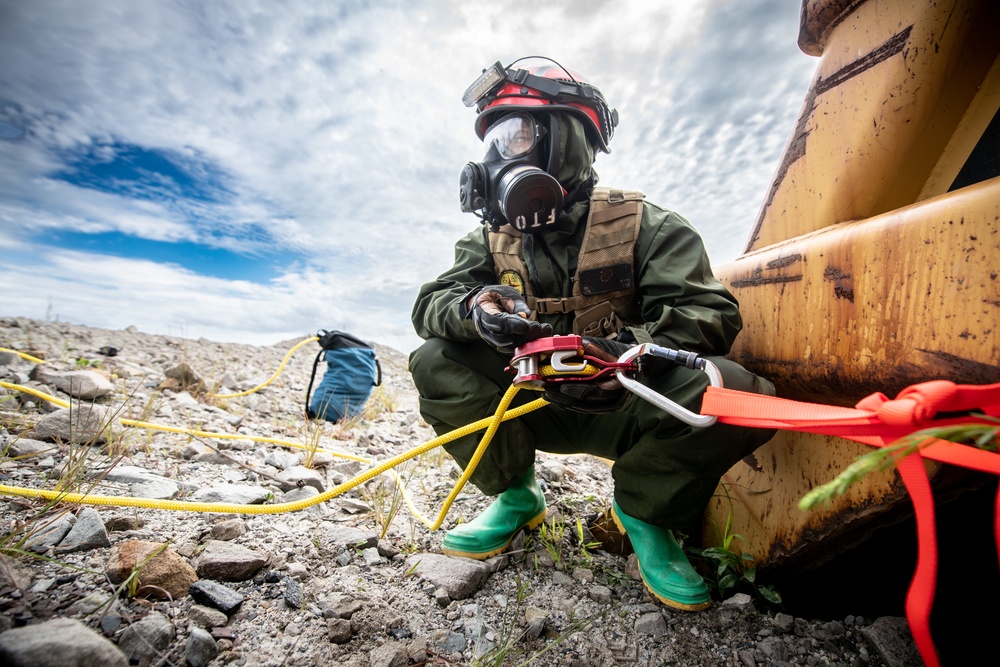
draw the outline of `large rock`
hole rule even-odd
[[[76,444],[102,444],[106,442],[108,431],[121,432],[122,426],[116,417],[115,409],[110,406],[90,404],[78,404],[70,408],[63,408],[42,417],[29,434],[38,440]]]
[[[71,529],[59,543],[57,549],[59,553],[88,550],[96,548],[107,547],[111,545],[107,531],[98,511],[91,507],[84,507],[79,512]]]
[[[75,521],[75,516],[65,509],[54,514],[47,515],[33,523],[29,528],[23,547],[31,551],[42,552],[60,543],[72,528]]]
[[[913,640],[912,634],[907,621],[905,617],[891,617],[887,616],[876,619],[870,626],[861,629],[861,633],[870,644],[875,654],[889,667],[902,667],[921,664],[922,660]]]
[[[61,618],[38,624],[12,629],[0,634],[0,663],[8,667],[128,667],[128,661],[125,656],[113,643],[97,634],[79,621]]]
[[[75,398],[83,400],[91,400],[105,397],[112,394],[115,390],[115,386],[103,375],[97,372],[89,370],[71,371],[57,371],[43,365],[38,365],[32,371],[29,377],[37,382],[54,386],[61,391]]]
[[[154,660],[168,648],[175,635],[174,625],[162,614],[158,612],[152,612],[140,620],[132,624],[124,631],[119,639],[119,647],[127,656],[131,664],[153,664]]]
[[[164,544],[138,540],[130,540],[114,545],[109,557],[107,573],[112,583],[118,585],[130,577],[135,569],[139,569],[137,589],[137,595],[144,597],[166,597],[164,591],[174,600],[186,595],[190,587],[198,578],[196,571],[186,560]]]
[[[491,574],[490,566],[482,562],[469,559],[429,553],[419,553],[409,557],[406,562],[406,572],[412,572],[437,587],[445,589],[452,600],[464,599],[472,596],[484,584]]]
[[[206,579],[202,579],[192,584],[188,592],[196,602],[221,611],[227,615],[232,613],[240,607],[244,600],[244,596],[238,592],[220,583]]]
[[[267,559],[258,553],[240,545],[217,540],[209,540],[197,561],[197,572],[202,577],[219,581],[243,581],[249,579],[262,567],[267,564]]]

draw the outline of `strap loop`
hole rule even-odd
[[[702,415],[717,415],[719,423],[764,428],[774,428],[838,436],[875,447],[883,447],[904,436],[931,426],[947,426],[961,424],[980,424],[995,425],[1000,414],[1000,383],[985,385],[957,385],[949,381],[938,380],[913,385],[900,392],[893,401],[881,393],[872,394],[857,403],[855,409],[801,402],[708,386],[702,402]],[[906,600],[906,616],[916,645],[926,666],[939,667],[940,663],[931,635],[929,621],[935,593],[938,560],[933,495],[922,460],[928,459],[1000,475],[1000,453],[929,437],[921,449],[897,462],[897,467],[914,506],[918,537],[918,561]],[[994,522],[995,540],[1000,550],[1000,495],[998,491]]]
[[[885,424],[891,426],[911,427],[917,429],[929,426],[937,414],[959,406],[955,405],[959,387],[951,381],[938,380],[913,385],[900,392],[895,400],[888,399],[884,394],[878,393],[870,395],[857,404],[857,408],[871,411]]]

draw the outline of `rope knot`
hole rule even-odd
[[[938,380],[913,385],[900,392],[895,399],[888,399],[884,394],[878,393],[870,395],[857,404],[857,408],[872,411],[885,425],[918,428],[929,425],[939,411],[946,409],[955,397],[958,390],[957,385],[950,381]]]

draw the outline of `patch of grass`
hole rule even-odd
[[[379,539],[385,538],[392,523],[398,514],[404,503],[403,496],[403,490],[406,486],[398,472],[392,475],[385,473],[358,487],[361,498],[369,507],[379,533]]]
[[[90,493],[106,475],[113,468],[124,458],[128,446],[124,442],[124,431],[113,427],[123,406],[107,410],[100,425],[90,430],[91,413],[97,406],[91,403],[89,411],[81,409],[78,404],[70,403],[68,442],[54,445],[66,451],[65,461],[53,486],[53,490],[59,493]],[[11,521],[10,527],[0,538],[0,554],[12,556],[24,556],[39,557],[25,548],[59,516],[70,511],[68,507],[59,507],[61,502],[58,497],[46,502],[27,519]],[[92,472],[98,468],[103,469],[101,474],[95,477]],[[103,436],[105,444],[103,448],[97,444]]]
[[[759,584],[756,579],[756,561],[752,554],[742,551],[736,552],[737,542],[750,543],[743,536],[733,532],[733,512],[731,508],[732,500],[723,484],[723,489],[730,504],[725,525],[721,531],[716,527],[716,540],[719,546],[700,549],[695,547],[686,547],[685,551],[699,559],[707,566],[701,570],[709,570],[704,580],[717,599],[725,599],[738,592],[746,592],[755,598],[777,607],[783,602],[779,592],[771,586]]]
[[[384,385],[375,386],[365,406],[363,415],[366,420],[374,420],[383,414],[396,412],[397,406],[397,400],[395,394],[387,389]]]
[[[91,473],[96,467],[104,468],[104,475],[123,459],[128,450],[124,430],[115,428],[115,424],[122,407],[106,412],[100,426],[86,439],[81,438],[87,433],[96,405],[91,403],[89,410],[81,410],[78,405],[75,410],[71,403],[69,420],[70,430],[68,440],[64,444],[66,451],[66,459],[54,487],[57,492],[72,492],[89,493],[103,478],[103,474],[95,480]],[[98,444],[101,439],[105,442],[103,448]]]
[[[593,557],[590,551],[601,546],[599,542],[594,541],[585,528],[583,520],[578,516],[574,523],[568,524],[562,511],[551,514],[549,518],[541,523],[536,530],[528,534],[526,540],[526,551],[544,551],[552,561],[556,569],[564,571],[578,565],[589,567],[593,564]]]
[[[323,437],[326,422],[322,420],[312,420],[306,419],[303,426],[304,432],[304,437],[302,437],[304,444],[303,450],[304,454],[302,465],[310,469],[314,468],[316,455]]]
[[[405,578],[411,576],[415,576],[421,562],[418,558],[407,570],[406,570],[402,576]]]
[[[498,632],[498,640],[493,647],[472,659],[471,663],[472,667],[504,667],[509,655],[526,630],[516,633],[521,608],[529,593],[529,582],[523,581],[518,573],[516,577],[514,595],[508,595],[501,621],[501,627]],[[478,649],[473,653],[478,654]]]
[[[333,429],[332,436],[338,440],[349,440],[353,439],[353,429],[359,425],[363,419],[363,413],[362,415],[346,416],[332,425]]]
[[[536,540],[552,560],[556,569],[564,570],[567,566],[564,556],[564,539],[567,535],[565,521],[561,514],[557,514],[550,519],[543,521],[538,527],[536,532],[529,534],[528,540]]]
[[[588,541],[586,532],[581,518],[577,516],[575,527],[575,541],[579,549],[579,554],[582,561],[588,565],[594,560],[590,552],[600,546],[600,542],[592,540]]]
[[[611,566],[596,560],[593,564],[595,582],[611,588],[616,588],[625,586],[629,584],[634,580],[618,566]]]
[[[517,576],[513,595],[508,595],[507,602],[503,614],[501,627],[498,632],[498,640],[494,646],[480,655],[474,657],[470,663],[471,667],[503,667],[508,664],[518,667],[525,667],[539,660],[547,653],[606,616],[610,606],[594,617],[586,618],[577,618],[571,613],[569,626],[555,638],[545,642],[545,647],[517,662],[518,645],[527,631],[527,627],[518,633],[519,621],[522,607],[529,594],[529,584]]]

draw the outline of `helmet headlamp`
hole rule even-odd
[[[492,66],[484,71],[476,80],[465,92],[462,99],[465,106],[470,107],[476,104],[485,97],[506,79],[507,71],[499,61]]]

